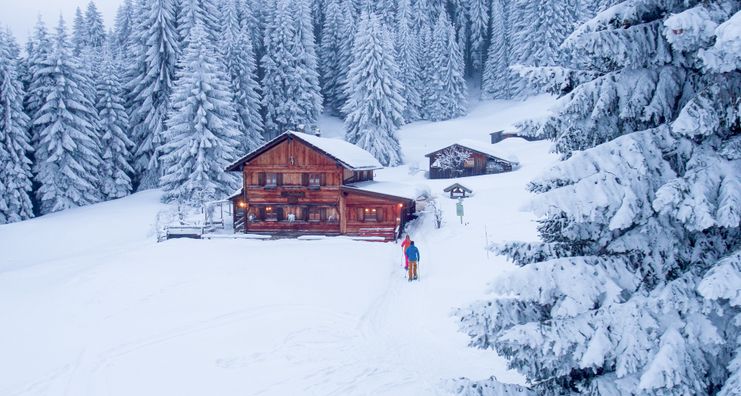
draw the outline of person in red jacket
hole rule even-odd
[[[409,235],[406,235],[406,236],[401,245],[401,246],[405,261],[405,270],[408,270],[409,262],[409,260],[406,252],[407,248],[411,245],[411,240]]]

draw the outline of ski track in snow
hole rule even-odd
[[[176,240],[158,244],[153,241],[152,223],[161,206],[156,190],[119,200],[72,210],[13,225],[0,226],[0,284],[0,342],[0,395],[234,395],[447,395],[447,380],[459,377],[484,378],[494,374],[502,381],[521,383],[523,378],[507,369],[495,352],[469,349],[467,336],[458,331],[452,310],[484,297],[488,280],[513,267],[500,257],[486,257],[485,233],[491,241],[535,238],[532,215],[520,210],[529,197],[523,186],[556,159],[546,154],[550,144],[512,139],[499,144],[517,155],[524,165],[515,173],[460,179],[461,183],[474,189],[475,197],[466,200],[465,225],[455,215],[455,201],[442,197],[442,189],[454,181],[425,179],[421,173],[411,174],[407,166],[378,171],[377,180],[429,186],[439,197],[445,217],[445,227],[435,230],[430,219],[419,220],[411,231],[421,250],[420,281],[407,283],[398,244],[358,242],[336,237],[318,241]],[[468,117],[439,123],[420,122],[403,127],[400,137],[408,163],[426,168],[424,154],[465,137],[487,142],[489,132],[507,127],[517,120],[539,115],[553,100],[541,96],[526,102],[488,102],[475,107]],[[341,135],[336,120],[324,119],[325,136]]]

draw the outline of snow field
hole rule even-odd
[[[548,143],[509,139],[496,146],[513,152],[523,165],[517,172],[457,180],[475,191],[475,197],[465,200],[464,226],[455,215],[455,201],[443,197],[442,189],[454,180],[425,180],[422,173],[411,175],[407,166],[378,171],[377,180],[429,186],[439,197],[446,224],[438,231],[429,218],[416,223],[411,234],[421,250],[420,282],[406,282],[399,245],[330,238],[319,240],[174,240],[155,244],[153,226],[156,213],[164,208],[156,191],[0,227],[0,352],[0,394],[5,395],[393,395],[447,395],[446,380],[459,377],[486,378],[495,373],[502,382],[522,383],[522,377],[506,369],[494,352],[469,349],[467,336],[459,332],[452,310],[484,296],[487,283],[512,265],[485,252],[486,236],[492,241],[536,238],[532,216],[520,210],[530,198],[523,185],[555,160],[548,152]],[[462,138],[488,139],[488,133],[544,109],[553,100],[543,97],[524,102],[489,102],[476,107],[468,118],[448,122],[411,124],[401,130],[400,139],[407,160],[426,168],[424,153]]]

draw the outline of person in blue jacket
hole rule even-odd
[[[418,249],[415,245],[414,241],[411,241],[409,246],[405,252],[408,259],[408,281],[416,280],[418,275],[417,272],[418,263],[420,259],[420,254]]]

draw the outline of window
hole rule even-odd
[[[339,215],[337,209],[334,207],[329,207],[327,208],[323,208],[322,211],[322,216],[325,220],[326,218],[327,223],[338,223],[339,221]]]
[[[278,174],[274,173],[266,173],[265,180],[265,186],[268,187],[276,187],[278,184]]]
[[[366,222],[374,222],[378,221],[378,209],[376,208],[364,208],[362,211],[362,220]]]
[[[267,221],[278,221],[278,209],[271,206],[268,206],[264,208],[264,220]]]
[[[308,179],[308,186],[311,188],[318,188],[320,187],[322,183],[321,184],[322,175],[320,174],[309,174]]]
[[[475,166],[475,158],[471,157],[469,157],[464,160],[464,168],[474,168]]]
[[[322,219],[322,209],[317,207],[310,207],[308,210],[308,221],[311,222],[320,222]]]

